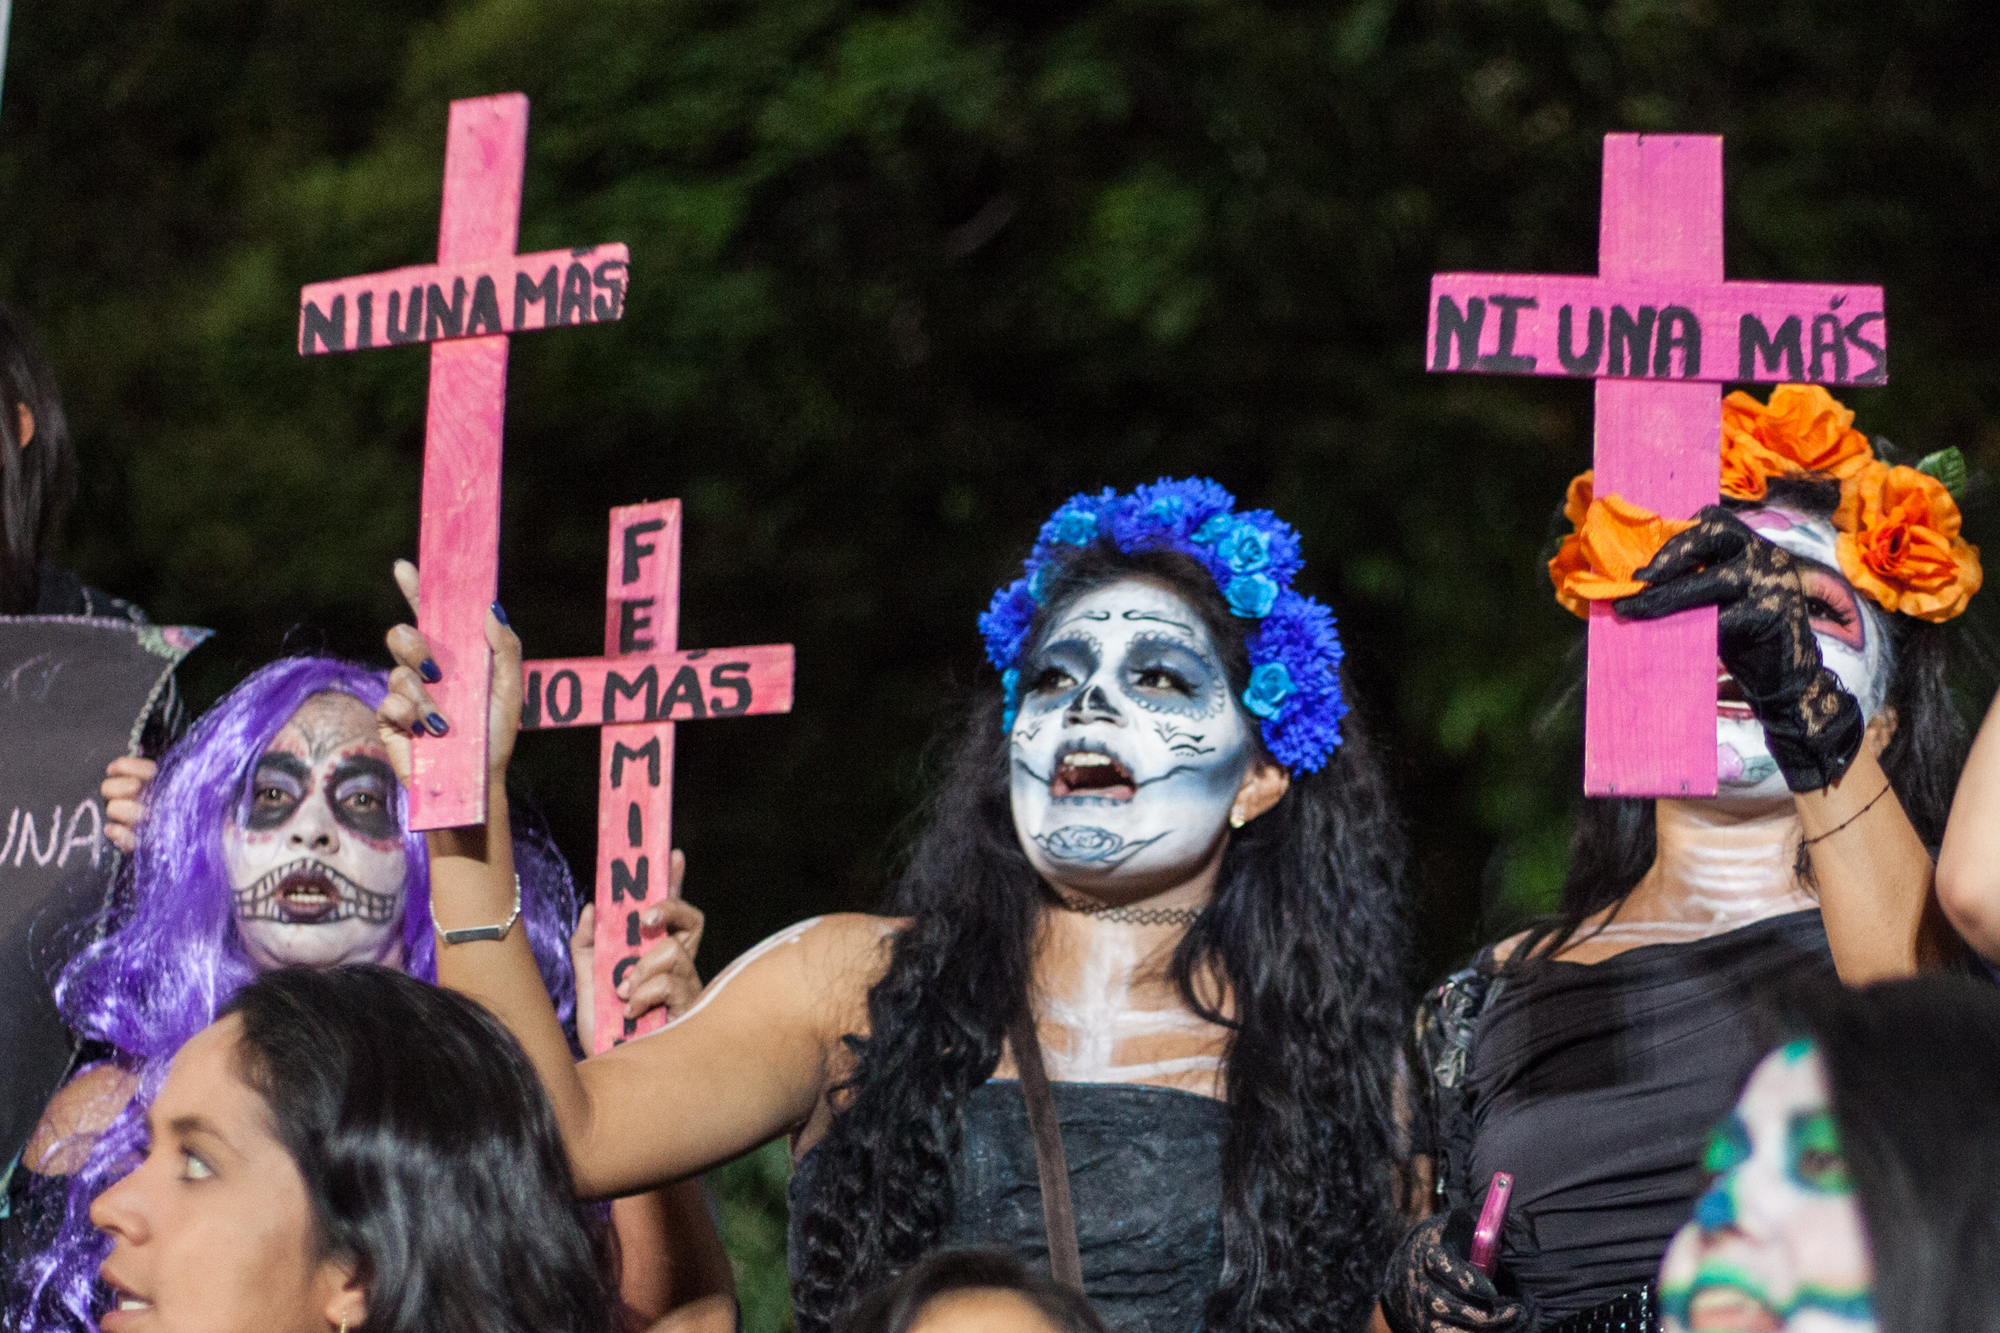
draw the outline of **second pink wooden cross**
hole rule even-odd
[[[496,597],[508,334],[535,328],[621,319],[629,275],[624,244],[515,256],[525,160],[529,101],[519,92],[453,101],[449,112],[437,264],[320,283],[302,289],[298,346],[301,355],[421,342],[432,343],[419,552],[422,591],[419,623],[444,674],[431,694],[456,727],[445,737],[419,737],[414,745],[410,826],[422,830],[484,822],[486,729],[490,653],[484,637],[484,616]]]
[[[523,728],[601,725],[594,982],[595,1047],[599,1052],[665,1021],[658,1010],[637,1024],[625,1020],[615,990],[635,961],[654,944],[640,933],[640,912],[666,894],[671,837],[671,799],[676,721],[788,712],[793,704],[793,650],[791,644],[676,652],[681,541],[679,500],[614,508],[611,512],[606,581],[604,657],[525,662]]]
[[[1608,135],[1605,140],[1598,277],[1446,273],[1433,277],[1427,342],[1429,370],[1592,377],[1596,395],[1594,492],[1618,495],[1667,517],[1686,517],[1719,498],[1720,382],[1790,380],[1845,385],[1881,385],[1888,376],[1883,294],[1879,287],[1724,281],[1722,139],[1714,136]],[[1592,795],[1701,797],[1716,791],[1716,612],[1707,607],[1648,622],[1622,621],[1605,602],[1591,605],[1586,688],[1585,792]]]

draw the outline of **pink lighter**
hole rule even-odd
[[[1496,1264],[1503,1222],[1513,1186],[1513,1177],[1505,1172],[1495,1172],[1491,1180],[1483,1208],[1476,1224],[1471,1246],[1470,1262],[1490,1277]]]

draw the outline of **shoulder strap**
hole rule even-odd
[[[1056,1281],[1075,1290],[1082,1291],[1080,1252],[1069,1186],[1069,1177],[1054,1103],[1030,1009],[1025,1003],[1009,1027],[1009,1038],[1034,1140],[1052,1276]]]

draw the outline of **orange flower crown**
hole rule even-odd
[[[1774,389],[1767,405],[1738,390],[1722,403],[1720,493],[1735,500],[1763,500],[1771,479],[1805,474],[1838,481],[1842,497],[1833,518],[1839,564],[1847,580],[1886,609],[1936,623],[1961,613],[1983,581],[1979,550],[1960,536],[1961,516],[1955,497],[1964,487],[1967,472],[1962,454],[1953,447],[1925,457],[1914,467],[1879,462],[1866,436],[1852,428],[1853,413],[1818,385],[1783,384]],[[1564,511],[1573,528],[1548,566],[1559,603],[1579,616],[1587,616],[1589,602],[1631,595],[1646,586],[1634,577],[1668,538],[1692,526],[1692,520],[1665,520],[1615,494],[1595,498],[1592,473],[1586,470],[1570,483]]]

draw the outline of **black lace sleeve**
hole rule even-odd
[[[1492,975],[1491,950],[1483,950],[1468,967],[1452,974],[1426,995],[1418,1008],[1413,1034],[1419,1094],[1414,1100],[1420,1112],[1414,1135],[1417,1152],[1428,1151],[1433,1161],[1434,1193],[1432,1204],[1437,1211],[1469,1206],[1473,1196],[1467,1177],[1472,1130],[1467,1080],[1481,1014],[1505,981]]]

